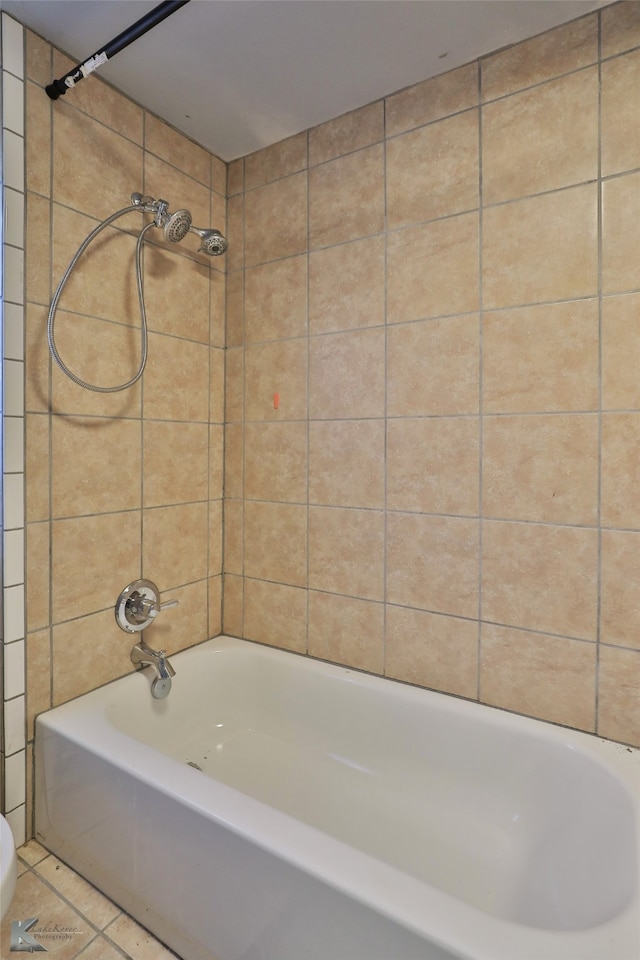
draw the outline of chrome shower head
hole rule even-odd
[[[197,252],[203,252],[211,256],[218,256],[225,253],[228,248],[228,242],[221,232],[215,229],[201,229],[191,226],[190,230],[198,235],[201,239],[201,246]]]
[[[171,214],[167,213],[167,218],[163,225],[164,239],[174,243],[182,241],[191,228],[192,216],[189,210],[185,209],[181,209]]]

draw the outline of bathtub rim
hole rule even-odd
[[[43,736],[58,734],[85,750],[92,738],[94,754],[169,797],[176,797],[157,766],[186,778],[190,795],[181,794],[180,801],[190,809],[424,938],[469,960],[513,960],[525,932],[532,957],[548,960],[564,960],[575,953],[582,960],[599,960],[634,935],[638,942],[639,892],[615,917],[597,925],[573,930],[552,930],[534,927],[491,915],[332,836],[226,784],[211,778],[114,727],[96,707],[108,703],[117,684],[140,688],[134,696],[150,696],[148,679],[143,672],[134,672],[39,715],[36,721],[36,749],[40,750]],[[412,699],[426,695],[444,709],[478,716],[479,709],[491,725],[513,727],[568,746],[604,767],[626,790],[634,808],[636,827],[636,864],[640,864],[640,751],[596,736],[393,680],[391,684]],[[214,655],[228,649],[267,651],[269,656],[289,658],[290,651],[222,635],[172,655],[173,660],[201,655],[203,649]],[[377,688],[386,678],[297,654],[299,667],[350,676],[349,680]],[[427,893],[429,920],[423,922]],[[81,734],[75,724],[82,715]]]

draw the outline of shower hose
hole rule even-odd
[[[140,365],[135,375],[126,382],[115,386],[103,387],[91,384],[83,380],[71,371],[63,361],[56,346],[54,332],[57,307],[65,285],[78,261],[88,246],[100,232],[120,217],[132,211],[140,211],[140,205],[131,205],[114,213],[96,227],[83,242],[73,257],[58,286],[50,305],[47,324],[47,334],[50,351],[59,368],[75,383],[81,387],[91,391],[103,393],[113,393],[125,390],[132,386],[141,378],[146,365],[148,348],[148,336],[141,265],[141,252],[146,231],[157,224],[153,221],[146,224],[139,233],[136,248],[136,275],[141,324],[141,356]]]

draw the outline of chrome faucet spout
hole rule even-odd
[[[132,663],[138,666],[152,666],[156,672],[157,678],[167,680],[176,675],[175,671],[167,657],[165,651],[156,651],[151,648],[143,641],[133,646],[130,656]]]

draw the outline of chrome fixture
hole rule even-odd
[[[126,632],[133,633],[141,631],[151,624],[162,610],[179,605],[179,601],[175,599],[159,603],[160,592],[158,588],[153,582],[143,579],[139,579],[127,585],[121,592],[118,598],[115,609],[116,622]]]
[[[151,580],[139,579],[127,585],[120,593],[115,608],[115,618],[119,627],[129,633],[137,633],[149,626],[163,610],[178,605],[179,601],[174,599],[160,603],[160,593],[158,588]],[[133,664],[140,668],[152,666],[156,674],[151,685],[152,696],[157,699],[165,698],[171,690],[171,678],[176,674],[164,650],[156,651],[149,647],[141,636],[140,642],[134,645],[131,651],[130,658]]]
[[[162,228],[165,240],[174,243],[182,241],[191,230],[201,238],[201,247],[197,250],[211,256],[217,256],[226,252],[228,245],[226,238],[216,229],[201,229],[192,226],[192,216],[189,210],[181,209],[171,214],[166,200],[158,200],[134,192],[131,196],[131,205],[109,216],[88,235],[74,255],[61,280],[50,304],[47,325],[48,344],[52,357],[64,374],[80,387],[99,393],[112,393],[122,391],[134,385],[141,377],[146,366],[148,347],[148,337],[141,260],[142,247],[147,231],[153,227]],[[65,285],[78,261],[91,242],[104,229],[125,214],[136,210],[152,214],[153,220],[143,226],[137,239],[135,265],[141,327],[141,358],[139,367],[134,376],[124,383],[105,387],[88,383],[72,372],[66,365],[59,354],[55,341],[55,318],[59,300]]]
[[[186,209],[179,210],[172,214],[168,211],[168,202],[161,199],[157,200],[147,197],[135,192],[131,197],[132,205],[139,207],[146,212],[153,214],[155,225],[164,230],[164,239],[173,242],[180,242],[189,232],[193,232],[201,238],[201,247],[197,250],[212,256],[217,256],[226,252],[228,248],[228,242],[221,232],[215,229],[198,228],[192,225],[192,216],[190,211]]]
[[[156,699],[161,699],[167,696],[171,688],[171,678],[175,675],[175,671],[167,657],[165,651],[156,651],[149,647],[142,639],[138,644],[134,645],[131,651],[130,658],[133,664],[140,667],[152,666],[156,674],[151,684],[151,694]]]
[[[217,256],[226,252],[228,248],[228,242],[224,236],[216,229],[201,229],[191,226],[190,228],[191,232],[195,233],[201,238],[202,244],[198,251],[213,256]]]

